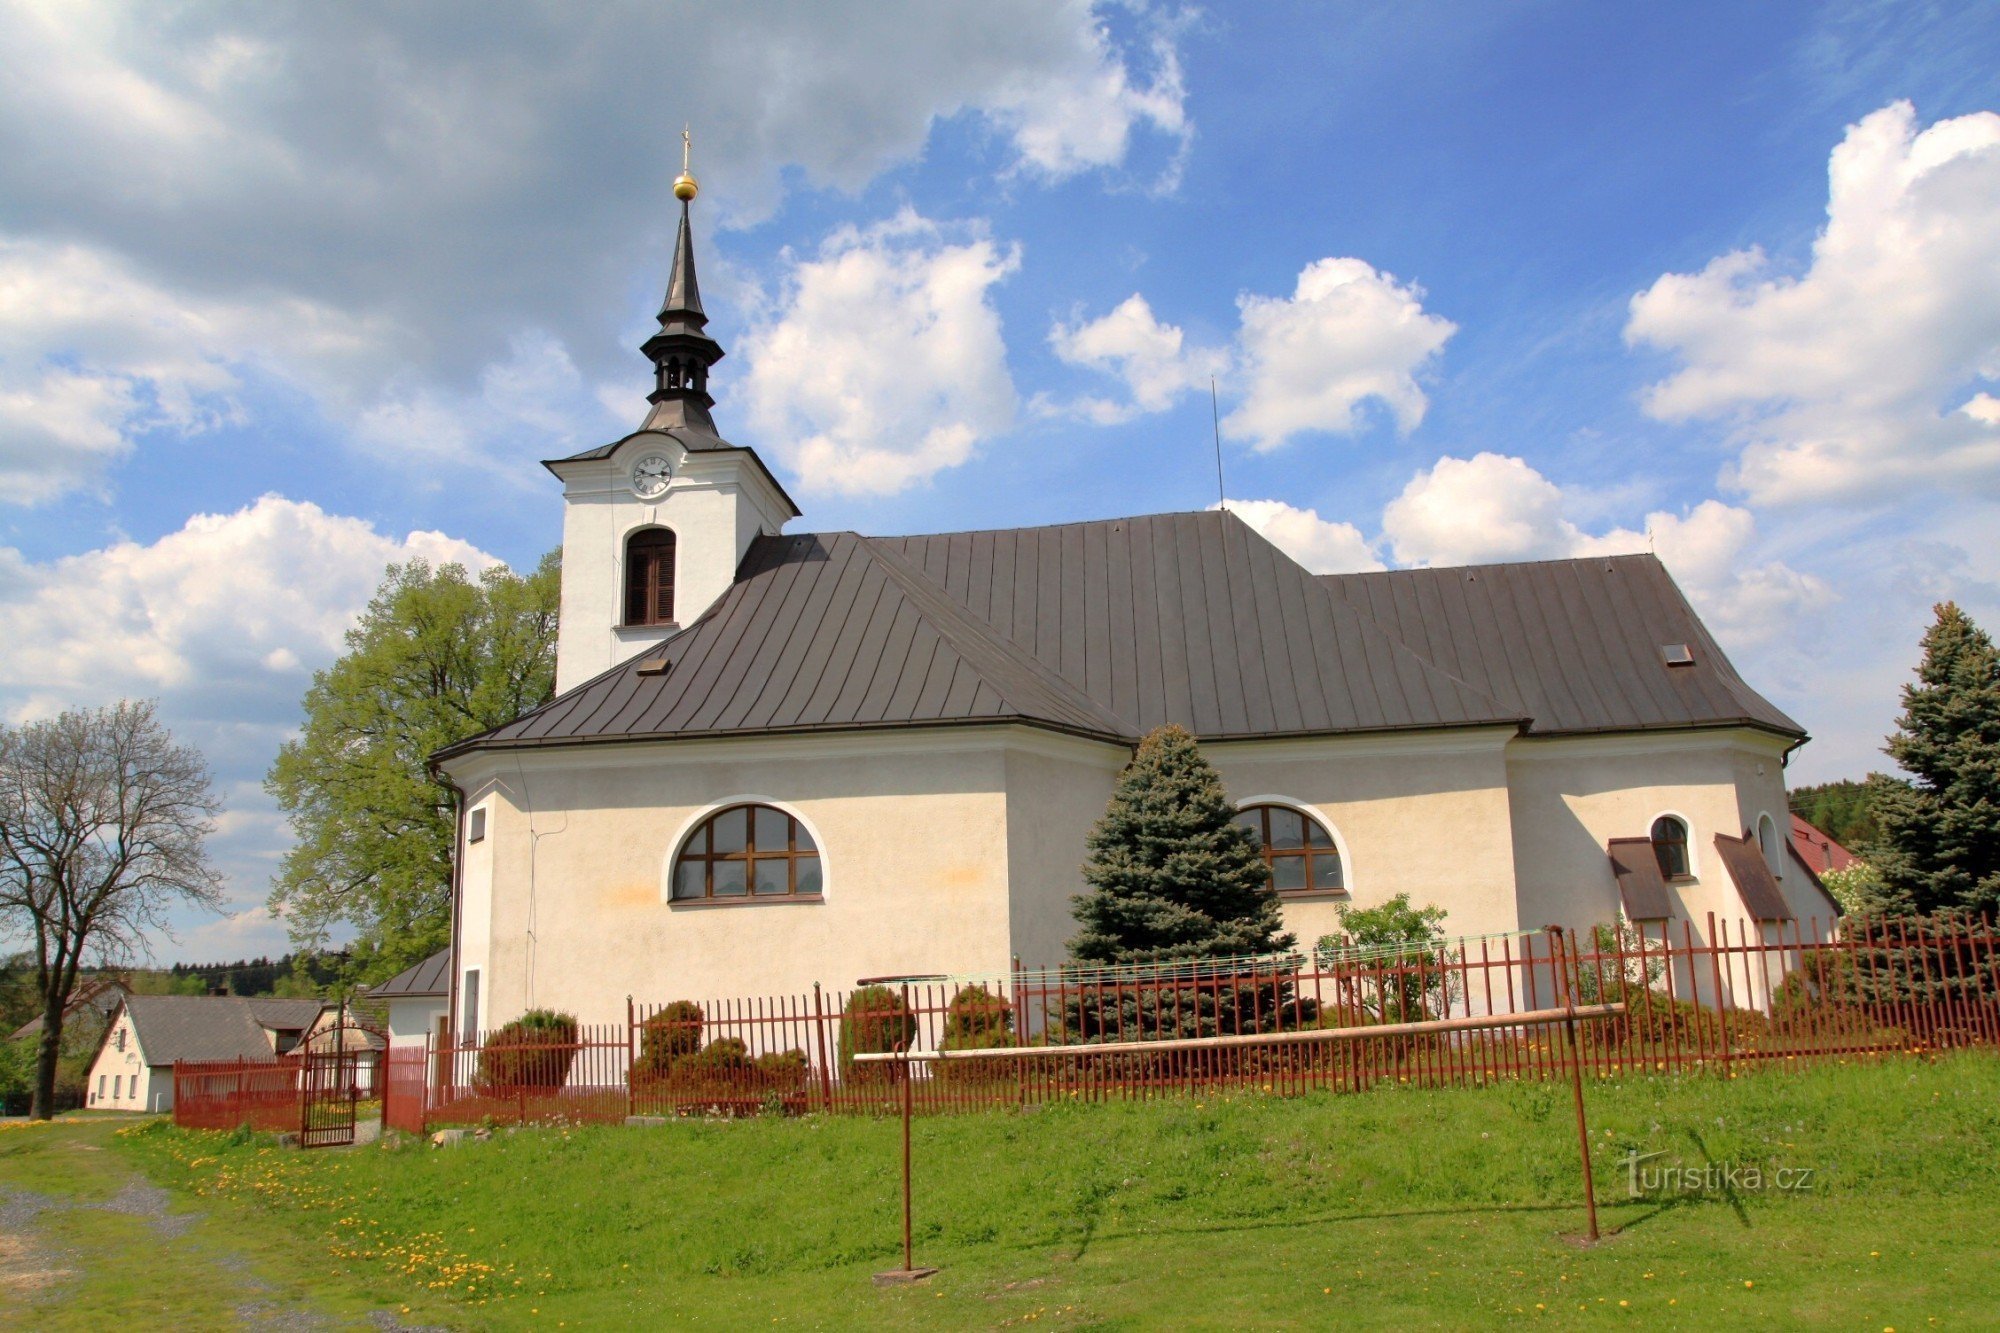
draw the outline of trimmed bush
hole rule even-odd
[[[979,985],[968,985],[959,989],[948,1004],[940,1050],[979,1050],[1013,1048],[1016,1044],[1013,1009],[1006,999]],[[1017,1074],[1017,1061],[985,1060],[969,1062],[939,1061],[934,1072],[938,1081],[963,1085],[1012,1080]]]
[[[531,1010],[490,1034],[480,1053],[475,1085],[482,1091],[526,1089],[559,1089],[565,1085],[580,1047],[576,1019],[571,1015],[547,1009]]]
[[[857,1054],[891,1052],[915,1039],[916,1022],[899,992],[884,985],[865,986],[851,993],[842,1011],[839,1028],[839,1064],[842,1080],[860,1083],[895,1081],[901,1077],[901,1066],[887,1063],[855,1063]]]
[[[666,1078],[677,1061],[695,1054],[700,1050],[705,1014],[700,1005],[689,1000],[677,1000],[667,1005],[640,1025],[638,1058],[632,1075],[636,1083]]]

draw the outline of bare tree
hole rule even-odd
[[[174,742],[148,702],[122,701],[113,707],[66,711],[51,719],[0,729],[0,930],[30,938],[43,1020],[30,1115],[45,1119],[51,1116],[64,1018],[82,965],[120,962],[143,949],[145,932],[166,927],[166,911],[177,902],[216,907],[221,899],[220,879],[206,858],[204,842],[221,807],[200,752]]]

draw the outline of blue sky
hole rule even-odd
[[[157,944],[163,959],[280,949],[283,929],[260,910],[285,829],[258,784],[310,678],[391,558],[530,561],[559,540],[560,498],[535,461],[593,445],[637,424],[648,377],[637,353],[666,270],[680,125],[694,124],[699,248],[724,433],[761,451],[807,510],[800,528],[925,531],[1195,508],[1215,501],[1208,378],[1218,381],[1230,499],[1298,557],[1322,569],[1658,550],[1748,676],[1813,732],[1793,781],[1860,775],[1874,766],[1932,601],[1954,596],[1991,624],[2000,438],[2000,19],[1989,5],[1008,4],[553,7],[263,8],[0,5],[0,447],[0,708],[11,721],[130,694],[159,698],[170,725],[209,752],[230,810],[216,843],[232,906]]]

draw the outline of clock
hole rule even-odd
[[[665,456],[658,454],[647,454],[636,461],[631,471],[631,487],[635,495],[642,499],[650,500],[658,498],[666,492],[672,475],[670,462]]]

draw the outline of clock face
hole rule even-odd
[[[656,454],[649,454],[639,459],[634,465],[632,471],[632,488],[635,494],[643,499],[654,499],[664,494],[671,479],[671,465],[666,457]]]

